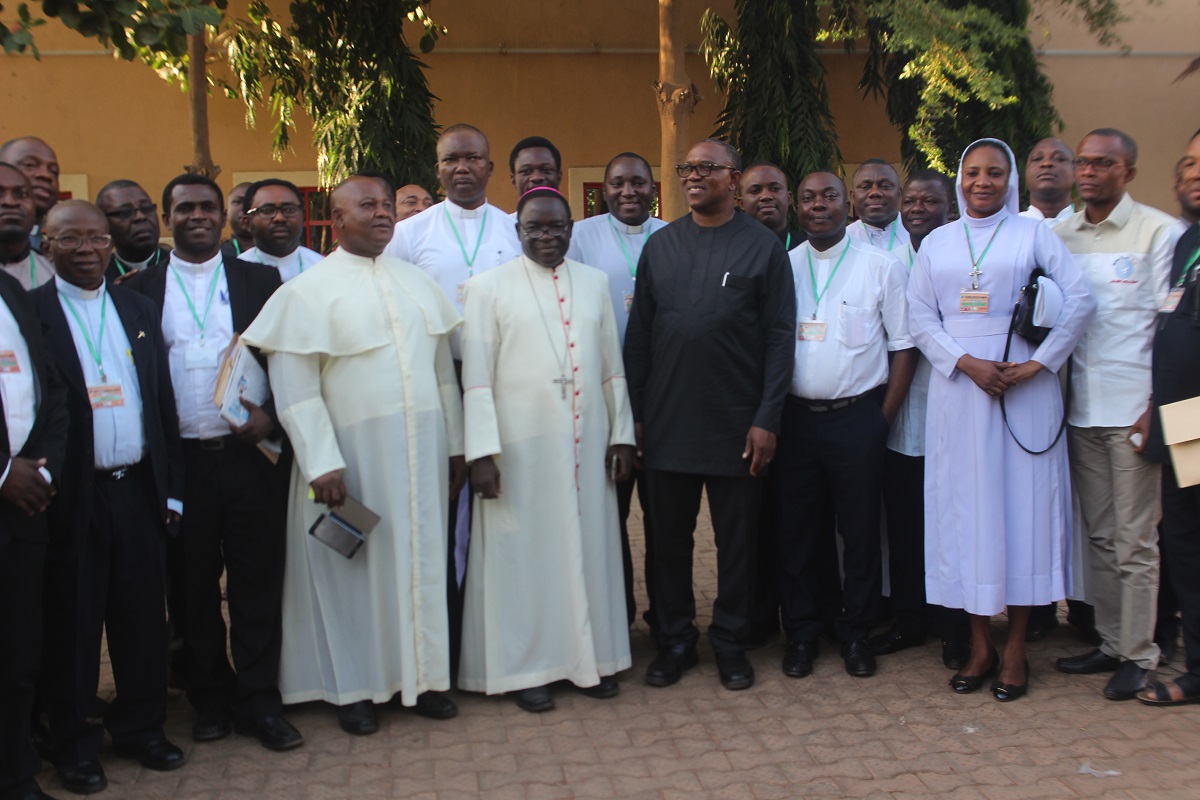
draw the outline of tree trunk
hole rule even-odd
[[[207,28],[198,34],[189,36],[189,54],[187,92],[191,118],[193,149],[192,163],[184,167],[186,172],[199,174],[215,179],[220,172],[220,167],[213,163],[209,141],[207,69]]]
[[[693,143],[689,137],[689,122],[695,106],[700,101],[696,89],[686,74],[682,13],[682,0],[659,0],[659,79],[654,85],[657,97],[661,132],[661,179],[662,189],[660,201],[662,218],[669,221],[678,218],[688,211],[680,186],[673,169],[674,165],[685,160],[687,151]]]

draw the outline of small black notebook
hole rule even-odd
[[[308,531],[310,535],[348,559],[353,557],[366,542],[369,535],[379,523],[381,518],[354,499],[348,496],[341,508],[323,513]]]

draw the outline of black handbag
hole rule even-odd
[[[1034,325],[1033,320],[1039,288],[1037,278],[1046,276],[1045,270],[1039,266],[1035,266],[1026,285],[1022,288],[1011,319],[1002,361],[1008,362],[1013,335],[1019,335],[1035,345],[1043,342],[1053,328]],[[1067,371],[1066,386],[1063,396],[1063,416],[1053,441],[1043,450],[1033,450],[1023,444],[1013,431],[1007,418],[1004,393],[1000,397],[1000,405],[1003,419],[1009,434],[1022,450],[1032,455],[1044,454],[1054,448],[1062,437],[1066,427],[1072,393],[1071,375],[1072,371],[1072,362],[1069,358],[1065,366]]]

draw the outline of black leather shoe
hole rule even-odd
[[[107,788],[108,782],[102,767],[98,762],[93,761],[80,764],[62,765],[56,765],[56,771],[64,789],[76,794],[92,794],[102,791]]]
[[[843,643],[841,652],[845,665],[845,669],[848,674],[855,677],[868,677],[874,675],[876,671],[876,660],[866,639],[859,639]]]
[[[963,639],[946,639],[941,642],[943,664],[947,669],[960,670],[965,666],[969,659],[970,653],[970,646],[968,641]]]
[[[695,647],[682,644],[673,644],[660,649],[657,655],[647,668],[645,675],[645,681],[649,686],[664,687],[672,685],[680,680],[684,672],[699,663]]]
[[[870,638],[869,645],[873,654],[877,656],[892,654],[902,650],[923,645],[928,635],[923,632],[909,631],[899,628],[893,628],[886,632]]]
[[[304,739],[301,733],[283,717],[278,715],[266,715],[251,721],[238,722],[236,729],[239,734],[258,738],[262,746],[269,750],[276,751],[282,751],[292,749],[303,744]]]
[[[782,671],[786,676],[798,678],[805,677],[813,673],[813,665],[819,653],[819,640],[813,640],[806,642],[788,642],[782,662]]]
[[[230,735],[232,728],[230,717],[227,711],[204,711],[199,714],[192,727],[192,739],[196,742],[208,742],[222,739]]]
[[[39,788],[34,788],[27,793],[16,797],[15,800],[55,800],[55,798],[45,793]]]
[[[950,678],[949,684],[953,691],[960,694],[972,693],[980,689],[985,679],[996,674],[999,666],[999,654],[993,649],[991,655],[990,666],[980,675],[964,675],[958,672]]]
[[[1123,661],[1116,672],[1109,681],[1103,691],[1104,696],[1109,699],[1118,701],[1134,699],[1139,692],[1146,689],[1149,683],[1155,677],[1153,671],[1141,668],[1131,661]]]
[[[162,735],[152,740],[145,742],[114,744],[114,752],[119,756],[136,760],[144,767],[156,771],[171,771],[183,766],[186,762],[186,756],[180,748],[173,744]]]
[[[458,716],[458,706],[444,693],[433,691],[429,691],[418,695],[414,709],[418,715],[426,718],[438,720],[448,720]]]
[[[741,690],[751,687],[755,681],[755,676],[753,668],[743,651],[728,651],[715,653],[721,683],[727,690]]]
[[[514,694],[515,701],[519,708],[530,713],[540,713],[552,710],[556,707],[548,685],[521,690]]]
[[[605,676],[600,678],[600,684],[590,687],[577,687],[580,693],[586,696],[597,699],[610,699],[617,696],[620,688],[617,679],[613,676]]]
[[[367,699],[346,705],[337,707],[337,716],[340,727],[349,734],[362,736],[377,733],[379,727],[373,703]]]
[[[1106,672],[1115,672],[1121,665],[1120,659],[1104,654],[1099,648],[1084,654],[1072,657],[1065,657],[1057,659],[1056,668],[1061,672],[1069,674],[1094,674]]]
[[[1025,681],[1021,684],[1007,684],[1003,683],[997,679],[992,684],[990,688],[993,695],[996,700],[1002,702],[1010,702],[1027,695],[1030,670],[1029,662],[1026,660],[1024,667]]]

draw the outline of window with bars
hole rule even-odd
[[[330,253],[336,245],[329,206],[328,192],[318,187],[299,187],[302,197],[302,203],[305,213],[304,230],[302,236],[302,244],[307,247],[324,255]]]
[[[584,218],[601,215],[609,212],[604,197],[604,182],[585,182],[583,186],[584,192]],[[661,189],[661,182],[655,181],[656,192],[650,208],[650,215],[661,219],[661,212],[659,200]]]

